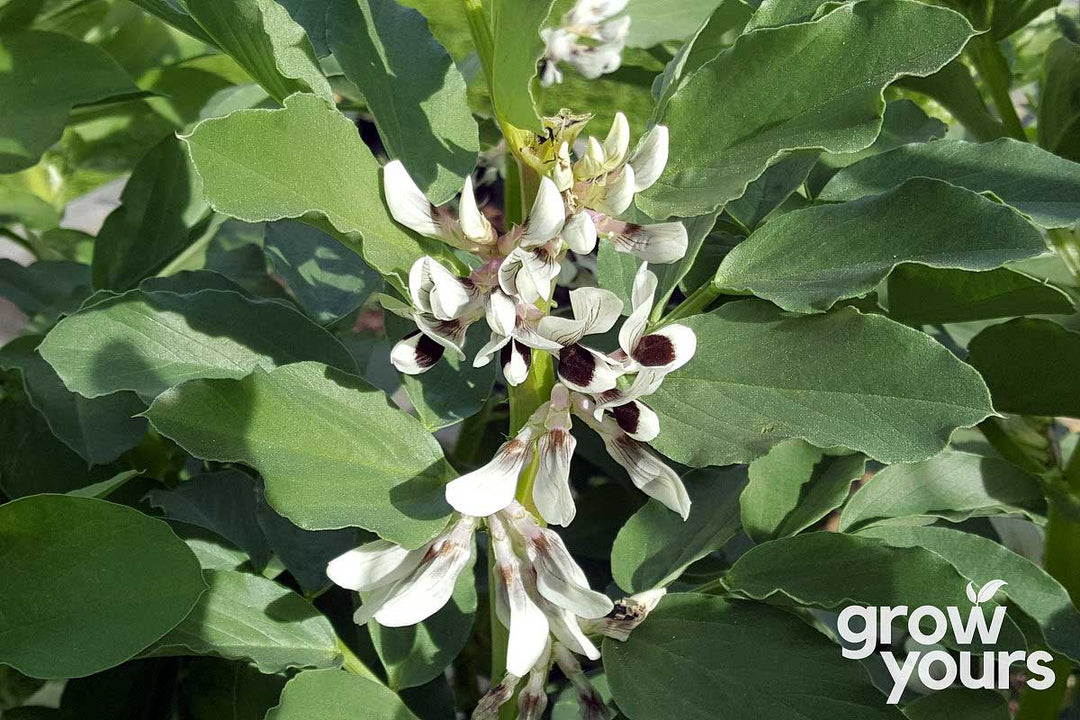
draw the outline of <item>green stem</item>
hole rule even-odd
[[[700,313],[721,295],[721,290],[714,283],[709,282],[694,291],[669,313],[654,327],[649,331],[653,331],[687,317]]]
[[[462,0],[462,3],[472,39],[482,66],[489,91],[493,86],[492,79],[493,39],[489,22],[481,0]]]
[[[216,234],[217,229],[225,219],[223,215],[211,219],[204,233],[166,265],[157,273],[158,278],[170,276],[184,269],[190,260],[205,250]]]
[[[1027,141],[1027,137],[1013,103],[1010,94],[1012,83],[1012,73],[1007,60],[1002,53],[998,44],[988,35],[980,35],[970,41],[965,51],[989,91],[1007,134],[1017,140]]]
[[[1061,501],[1051,497],[1046,529],[1044,557],[1044,569],[1062,584],[1069,593],[1074,605],[1080,606],[1080,521],[1076,520],[1074,515],[1060,507]],[[1073,669],[1072,664],[1067,658],[1056,657],[1051,666],[1056,676],[1055,684],[1046,690],[1036,691],[1026,687],[1022,694],[1018,720],[1056,720],[1059,716],[1067,693],[1069,677]],[[1067,488],[1075,497],[1080,497],[1080,452],[1075,450],[1063,473]]]
[[[338,651],[343,655],[343,660],[342,669],[353,674],[375,681],[382,684],[382,680],[364,664],[339,637],[336,642]]]

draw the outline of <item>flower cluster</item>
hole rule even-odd
[[[559,27],[542,29],[541,34],[545,42],[545,53],[542,61],[541,82],[544,87],[563,82],[563,76],[558,67],[559,62],[567,62],[586,78],[594,79],[617,70],[621,63],[621,57],[629,30],[631,20],[629,16],[611,19],[626,7],[628,0],[578,0],[572,9],[563,16]]]
[[[409,271],[408,302],[382,295],[384,308],[415,323],[417,329],[395,345],[390,358],[400,372],[419,375],[432,367],[448,351],[463,361],[467,329],[483,318],[491,337],[471,361],[486,366],[498,353],[506,382],[514,387],[528,379],[534,352],[549,353],[557,362],[557,380],[549,396],[487,464],[448,483],[444,492],[455,513],[445,529],[425,546],[410,550],[379,539],[332,560],[326,572],[336,584],[360,592],[364,601],[354,620],[401,627],[424,621],[448,602],[460,574],[471,564],[474,531],[485,525],[494,557],[495,614],[509,631],[506,675],[484,698],[473,717],[493,717],[527,676],[519,696],[520,718],[539,718],[547,703],[543,688],[552,663],[558,664],[577,690],[586,717],[606,718],[609,713],[573,655],[596,659],[600,656],[590,634],[624,639],[657,602],[662,590],[615,603],[592,588],[557,534],[543,524],[568,526],[576,512],[569,476],[576,440],[572,433],[574,418],[599,434],[612,458],[625,468],[636,486],[686,519],[691,503],[679,476],[647,445],[660,431],[658,415],[645,402],[669,373],[687,364],[697,349],[693,330],[675,323],[648,330],[658,281],[648,264],[674,262],[686,252],[687,235],[680,222],[640,225],[618,219],[631,207],[635,193],[655,183],[667,161],[667,129],[656,125],[631,153],[627,118],[618,113],[604,141],[589,137],[572,160],[570,147],[588,116],[559,116],[545,121],[566,131],[553,133],[534,202],[525,222],[498,233],[477,205],[471,179],[467,179],[456,208],[432,206],[398,160],[387,164],[384,173],[387,203],[394,219],[417,232],[478,256],[478,265],[462,278],[432,257],[419,258]],[[608,353],[590,346],[586,339],[612,331],[623,316],[624,303],[613,291],[582,286],[569,291],[569,312],[552,316],[554,288],[567,254],[590,254],[600,239],[643,260],[634,280],[630,308],[618,331],[618,348]],[[530,501],[538,517],[519,503],[519,477],[533,467]]]

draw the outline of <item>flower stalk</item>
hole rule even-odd
[[[966,53],[988,89],[994,105],[998,112],[1004,129],[1009,136],[1020,141],[1028,140],[1010,95],[1012,80],[1012,73],[1007,60],[1002,53],[998,44],[988,35],[980,35],[971,40],[966,49]]]

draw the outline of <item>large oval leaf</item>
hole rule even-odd
[[[916,263],[933,267],[986,271],[1012,261],[1035,257],[1047,249],[1039,231],[1013,210],[969,191],[938,180],[915,178],[880,196],[790,212],[768,222],[729,253],[722,262],[714,281],[718,287],[753,293],[793,312],[825,311],[838,300],[866,295],[900,263]]]
[[[11,665],[26,675],[43,678],[80,677],[98,672],[128,660],[177,625],[189,612],[206,588],[196,557],[165,523],[123,506],[96,499],[41,494],[0,506],[0,572],[5,584],[0,600],[0,661]]]
[[[603,646],[604,665],[614,698],[622,712],[632,720],[651,720],[668,717],[684,720],[714,720],[719,717],[735,720],[899,720],[903,717],[870,682],[869,676],[859,663],[842,658],[840,647],[798,618],[781,611],[758,604],[728,602],[720,598],[698,594],[669,594],[624,644],[607,638]]]
[[[40,352],[61,377],[68,388],[88,398],[131,389],[145,397],[153,397],[169,387],[196,378],[241,378],[257,367],[271,369],[277,365],[304,360],[319,360],[349,371],[355,367],[346,349],[331,335],[288,305],[270,300],[251,298],[230,290],[206,289],[187,294],[136,289],[89,307],[60,321],[41,343]]]
[[[954,429],[974,425],[992,413],[989,395],[979,375],[926,335],[879,316],[864,315],[849,307],[823,315],[785,317],[777,308],[759,300],[731,302],[714,311],[685,321],[698,334],[697,356],[686,366],[670,375],[649,403],[661,417],[661,433],[653,444],[672,459],[695,466],[750,462],[782,439],[798,436],[819,447],[844,446],[884,462],[912,462],[928,458],[943,449]]]
[[[254,574],[225,570],[205,570],[209,588],[186,619],[154,645],[150,655],[211,654],[226,658],[251,660],[263,673],[279,673],[291,667],[326,668],[340,666],[342,657],[336,645],[337,639],[330,622],[302,597],[273,581]]]
[[[398,696],[384,686],[375,681],[339,670],[313,670],[300,673],[289,682],[282,693],[279,704],[267,714],[266,720],[389,720],[417,720],[416,716],[409,710]]]
[[[930,75],[956,56],[974,30],[958,12],[904,0],[869,0],[841,6],[818,21],[745,34],[729,49],[703,65],[672,95],[658,121],[670,127],[671,147],[669,163],[658,183],[637,198],[639,206],[652,217],[691,216],[707,213],[744,194],[745,187],[786,151],[798,149],[822,149],[834,152],[855,152],[872,144],[877,136],[885,106],[881,90],[901,75]]]
[[[434,438],[413,418],[390,405],[385,395],[359,378],[320,364],[307,362],[283,366],[268,373],[257,372],[240,380],[202,380],[187,383],[160,394],[146,413],[155,428],[198,457],[225,462],[243,462],[257,469],[265,478],[267,502],[302,528],[316,530],[360,526],[407,547],[420,546],[443,527],[451,509],[445,502],[443,484],[453,474]]]

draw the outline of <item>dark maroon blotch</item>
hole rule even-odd
[[[571,384],[580,387],[588,387],[593,380],[596,368],[596,360],[589,351],[579,345],[575,344],[563,348],[560,352],[558,372],[559,376]]]
[[[671,364],[675,359],[675,348],[670,339],[663,335],[657,334],[651,334],[641,338],[633,352],[634,359],[642,365],[649,367],[656,367]]]
[[[628,434],[632,434],[636,432],[638,428],[640,414],[640,410],[636,403],[632,402],[614,407],[611,411],[617,423],[622,430]]]

